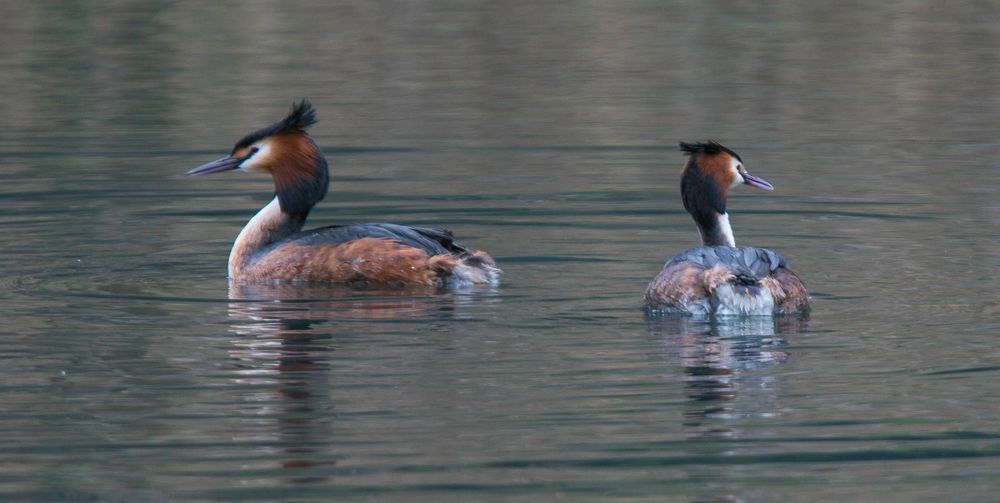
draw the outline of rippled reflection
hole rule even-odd
[[[672,367],[679,366],[684,385],[685,400],[680,419],[681,428],[693,442],[692,450],[704,458],[726,463],[735,455],[747,453],[741,445],[732,441],[742,437],[742,429],[757,422],[769,423],[782,414],[782,383],[773,370],[793,356],[784,348],[787,344],[786,336],[805,330],[808,324],[807,319],[758,317],[742,318],[698,319],[674,317],[649,317],[648,333],[662,344],[665,363]],[[718,502],[742,502],[740,485],[732,483],[730,474],[718,471],[715,463],[687,467],[689,479],[705,481],[699,488],[700,495],[692,500],[699,503]]]
[[[279,468],[300,471],[290,479],[290,483],[311,483],[327,481],[322,465],[335,465],[337,454],[324,449],[336,436],[331,422],[337,412],[328,397],[328,382],[332,365],[336,364],[336,338],[383,332],[385,327],[364,322],[376,320],[417,320],[432,317],[436,319],[461,317],[462,308],[470,303],[488,301],[495,292],[491,290],[457,291],[432,288],[361,288],[338,285],[232,285],[229,291],[232,340],[230,354],[235,370],[236,384],[250,386],[261,391],[241,395],[245,403],[240,404],[242,414],[255,424],[256,441],[273,441],[279,448]]]
[[[778,382],[767,370],[787,360],[790,356],[783,348],[786,344],[785,335],[804,330],[809,322],[800,318],[786,318],[753,317],[747,318],[700,320],[688,318],[651,318],[648,327],[650,334],[662,341],[666,360],[682,367],[686,385],[687,407],[684,416],[684,425],[695,430],[697,436],[726,437],[736,434],[728,424],[733,419],[771,417],[779,414],[776,402]]]

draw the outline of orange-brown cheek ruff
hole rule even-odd
[[[423,250],[391,241],[374,238],[363,238],[353,241],[330,245],[310,245],[290,244],[274,250],[258,260],[251,263],[235,279],[242,282],[279,281],[319,281],[345,283],[369,283],[395,285],[439,285],[460,266],[461,260],[457,257],[446,255],[430,256]],[[481,254],[491,261],[489,255]]]
[[[719,196],[727,200],[730,188],[736,180],[735,176],[731,167],[734,160],[729,154],[704,155],[700,162],[699,170],[702,174],[710,179],[710,183],[720,192]]]

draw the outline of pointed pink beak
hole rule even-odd
[[[226,156],[193,169],[186,173],[186,176],[198,176],[227,171],[237,169],[242,161],[231,156]]]
[[[763,179],[751,175],[747,172],[740,173],[744,180],[744,184],[766,190],[773,190],[774,188],[770,183]]]

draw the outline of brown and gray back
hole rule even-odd
[[[658,275],[648,284],[644,299],[645,306],[653,312],[710,315],[761,315],[801,313],[808,311],[811,302],[807,289],[779,254],[767,249],[749,247],[737,248],[727,213],[727,202],[729,190],[740,185],[747,185],[766,190],[774,189],[770,183],[749,173],[739,155],[715,141],[694,143],[681,143],[681,148],[689,157],[683,168],[681,180],[681,193],[684,206],[695,222],[703,242],[703,246],[685,251],[669,260]]]

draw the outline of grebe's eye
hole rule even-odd
[[[250,150],[249,155],[253,155],[259,151],[259,148],[257,147],[252,147]]]

